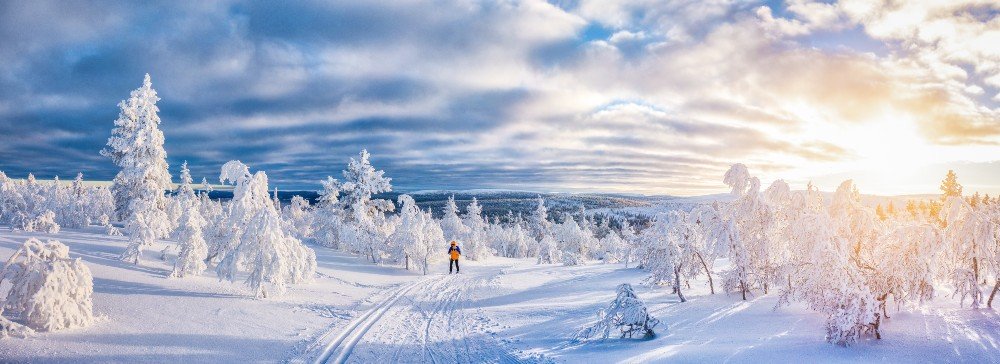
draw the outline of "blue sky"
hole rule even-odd
[[[845,178],[854,178],[864,193],[934,193],[945,168],[955,168],[968,187],[999,193],[1000,89],[1000,5],[977,1],[893,4],[863,1],[578,1],[316,2],[90,2],[8,1],[0,6],[0,170],[18,179],[33,171],[39,178],[71,177],[82,170],[87,179],[110,180],[116,171],[111,162],[99,155],[119,110],[116,106],[149,73],[158,92],[169,163],[175,176],[182,161],[188,161],[195,178],[215,179],[222,164],[234,158],[267,173],[280,189],[317,189],[326,175],[338,176],[348,160],[364,147],[400,190],[498,188],[550,191],[602,191],[690,195],[725,191],[721,176],[731,163],[744,162],[765,181],[783,177],[798,188],[811,180],[830,190]]]

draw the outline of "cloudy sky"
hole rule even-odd
[[[843,179],[854,178],[863,192],[890,194],[934,193],[947,168],[955,169],[968,191],[1000,192],[1000,6],[996,1],[738,1],[712,0],[372,2],[351,0],[331,2],[92,2],[0,1],[0,170],[18,179],[33,171],[42,179],[84,172],[88,179],[109,180],[116,168],[98,153],[109,135],[119,102],[149,73],[158,92],[169,163],[174,168],[187,159],[196,178],[218,176],[219,166],[233,158],[266,172],[281,189],[315,189],[326,175],[338,176],[349,158],[365,147],[399,190],[501,188],[547,191],[600,191],[693,195],[725,191],[721,176],[732,163],[743,162],[766,182],[781,177],[800,189],[809,180],[831,190]]]

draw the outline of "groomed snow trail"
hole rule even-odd
[[[480,310],[470,307],[475,289],[485,285],[501,268],[484,266],[467,269],[466,273],[449,275],[439,274],[428,276],[402,286],[393,291],[383,300],[353,320],[331,341],[329,333],[321,337],[304,356],[315,358],[314,363],[367,363],[371,362],[402,363],[523,363],[507,346],[496,338],[489,326],[490,319],[483,316]],[[334,327],[331,331],[337,331],[341,327]]]

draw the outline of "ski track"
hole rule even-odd
[[[433,275],[398,288],[381,301],[349,323],[336,338],[329,340],[337,326],[319,337],[296,362],[307,362],[306,358],[315,357],[314,363],[363,363],[370,362],[403,363],[517,363],[523,362],[489,332],[484,331],[479,323],[485,320],[481,313],[470,308],[471,296],[475,288],[485,285],[493,269],[475,274]]]
[[[307,357],[322,345],[322,351],[316,356],[315,363],[327,363],[337,354],[334,362],[341,363],[346,360],[354,346],[379,318],[408,291],[425,281],[417,281],[403,286],[394,291],[385,299],[348,324],[337,337],[325,345],[320,343],[333,332],[332,331],[320,336],[318,342],[311,345],[305,356]],[[291,362],[307,362],[302,357]]]

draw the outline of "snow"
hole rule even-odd
[[[417,277],[415,273],[409,273],[399,269],[378,267],[349,255],[324,249],[317,250],[318,265],[316,278],[311,284],[296,285],[283,296],[262,300],[254,299],[252,291],[239,282],[220,281],[210,273],[178,279],[167,278],[172,270],[173,255],[167,261],[149,260],[138,266],[116,260],[126,242],[125,238],[105,236],[103,228],[94,227],[83,230],[67,229],[56,235],[12,231],[0,226],[0,257],[6,259],[30,237],[58,239],[69,247],[71,258],[81,258],[90,269],[94,278],[93,309],[96,321],[87,328],[37,334],[26,339],[0,339],[0,362],[134,362],[141,361],[174,362],[278,362],[292,357],[315,338],[311,336],[328,327],[342,327],[357,306],[365,306],[367,296]],[[158,253],[163,244],[162,240],[148,248],[146,254]]]
[[[826,343],[823,316],[798,302],[775,309],[779,295],[751,295],[743,302],[738,295],[709,294],[705,278],[691,280],[685,294],[689,302],[681,303],[668,287],[646,285],[647,271],[591,261],[583,265],[535,264],[535,259],[490,258],[484,262],[464,261],[462,274],[447,275],[445,263],[433,265],[428,276],[389,266],[376,266],[354,256],[316,247],[317,274],[313,282],[289,287],[285,295],[257,300],[244,285],[220,281],[208,273],[183,279],[170,279],[172,255],[165,261],[151,260],[138,267],[115,259],[126,242],[123,238],[105,236],[103,228],[65,229],[58,234],[12,231],[0,226],[0,257],[8,257],[30,237],[59,240],[70,248],[70,258],[81,258],[94,275],[93,309],[96,319],[92,326],[0,340],[0,362],[42,361],[47,362],[311,362],[325,353],[331,360],[342,356],[348,362],[678,362],[766,362],[794,360],[805,362],[996,362],[1000,356],[1000,317],[995,310],[963,308],[945,292],[919,306],[892,307],[881,327],[882,339],[864,338],[847,348]],[[575,332],[596,322],[596,313],[615,298],[617,285],[629,282],[650,313],[667,328],[651,339],[613,339],[583,342],[573,340]],[[157,253],[165,242],[157,241],[145,254]],[[724,259],[716,262],[716,271],[723,271],[728,264]]]

